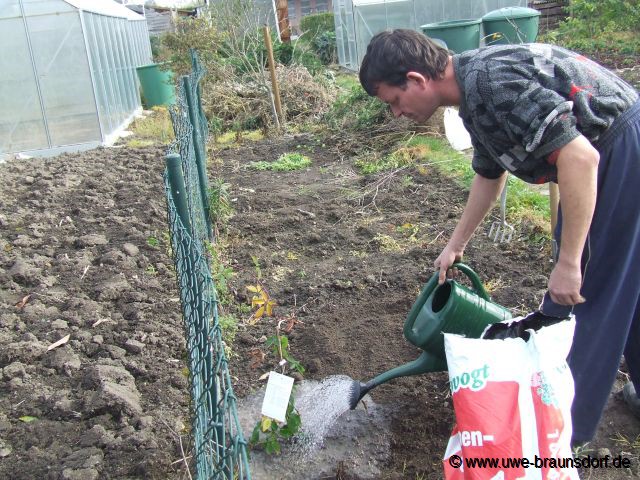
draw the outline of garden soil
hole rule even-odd
[[[189,461],[189,407],[182,319],[169,247],[162,176],[164,149],[118,147],[42,159],[12,159],[0,167],[0,479],[189,478],[184,464]],[[230,368],[236,394],[243,398],[264,387],[263,374],[277,368],[279,359],[265,344],[278,328],[288,337],[290,354],[305,366],[305,378],[319,381],[334,374],[364,380],[417,357],[419,352],[402,337],[402,326],[409,309],[433,270],[432,264],[449,237],[464,206],[466,191],[430,167],[407,169],[378,177],[359,175],[347,153],[304,134],[217,149],[209,174],[230,183],[234,215],[221,237],[225,259],[235,272],[229,281],[230,297],[244,305],[252,298],[246,287],[260,283],[276,303],[274,315],[250,322],[250,307],[245,308],[230,353]],[[381,466],[380,479],[436,479],[442,476],[441,460],[454,420],[445,372],[394,380],[370,392],[376,404],[385,407],[391,453]],[[521,314],[535,309],[542,297],[551,267],[549,248],[532,227],[522,224],[511,244],[493,244],[486,237],[493,213],[468,247],[465,259],[479,274],[495,300]],[[584,478],[618,479],[638,476],[638,453],[617,436],[633,440],[640,432],[640,422],[626,411],[619,392],[625,376],[621,371],[596,438],[586,451],[633,457],[633,470],[584,471]],[[251,161],[274,160],[284,152],[302,152],[312,159],[310,168],[292,173],[250,169]],[[357,479],[359,471],[340,461],[332,478]],[[303,479],[316,479],[311,471]]]

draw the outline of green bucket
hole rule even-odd
[[[147,108],[160,105],[171,105],[176,103],[175,93],[174,76],[172,71],[160,69],[161,65],[157,64],[150,64],[142,66],[136,68],[141,87],[143,100],[143,105]]]
[[[532,8],[520,7],[506,7],[490,12],[481,18],[482,21],[486,45],[528,43],[535,42],[538,34],[540,12]]]
[[[467,19],[465,20],[456,20],[433,23],[422,25],[420,28],[424,34],[431,38],[443,40],[449,49],[456,53],[460,53],[469,50],[475,49],[479,47],[481,19]]]

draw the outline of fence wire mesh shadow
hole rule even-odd
[[[164,179],[172,250],[181,302],[187,351],[191,400],[191,431],[193,447],[191,465],[198,479],[250,479],[246,442],[238,418],[236,398],[233,391],[218,315],[216,289],[211,273],[205,244],[213,240],[208,211],[208,183],[206,175],[206,140],[208,131],[201,105],[198,84],[204,73],[196,54],[192,52],[192,73],[181,78],[177,89],[176,104],[170,110],[176,140],[168,149]]]

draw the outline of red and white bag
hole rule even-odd
[[[445,348],[448,365],[450,385],[457,424],[454,428],[443,460],[445,479],[450,480],[491,479],[579,479],[578,474],[570,461],[572,454],[570,444],[572,431],[570,410],[574,394],[573,379],[566,361],[571,346],[575,324],[574,318],[535,330],[527,330],[530,339],[510,338],[495,340],[466,338],[456,334],[445,334]]]

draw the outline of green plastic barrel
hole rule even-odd
[[[467,19],[463,20],[456,20],[433,23],[422,25],[420,28],[424,34],[431,38],[441,40],[445,42],[448,49],[457,53],[478,48],[479,46],[481,19]]]
[[[175,88],[172,71],[160,69],[161,65],[157,64],[150,64],[135,68],[141,85],[143,101],[143,105],[147,108],[160,105],[170,105],[175,104]]]
[[[535,42],[538,34],[540,12],[532,8],[520,7],[505,7],[488,13],[481,18],[484,32],[486,45],[528,43]]]

